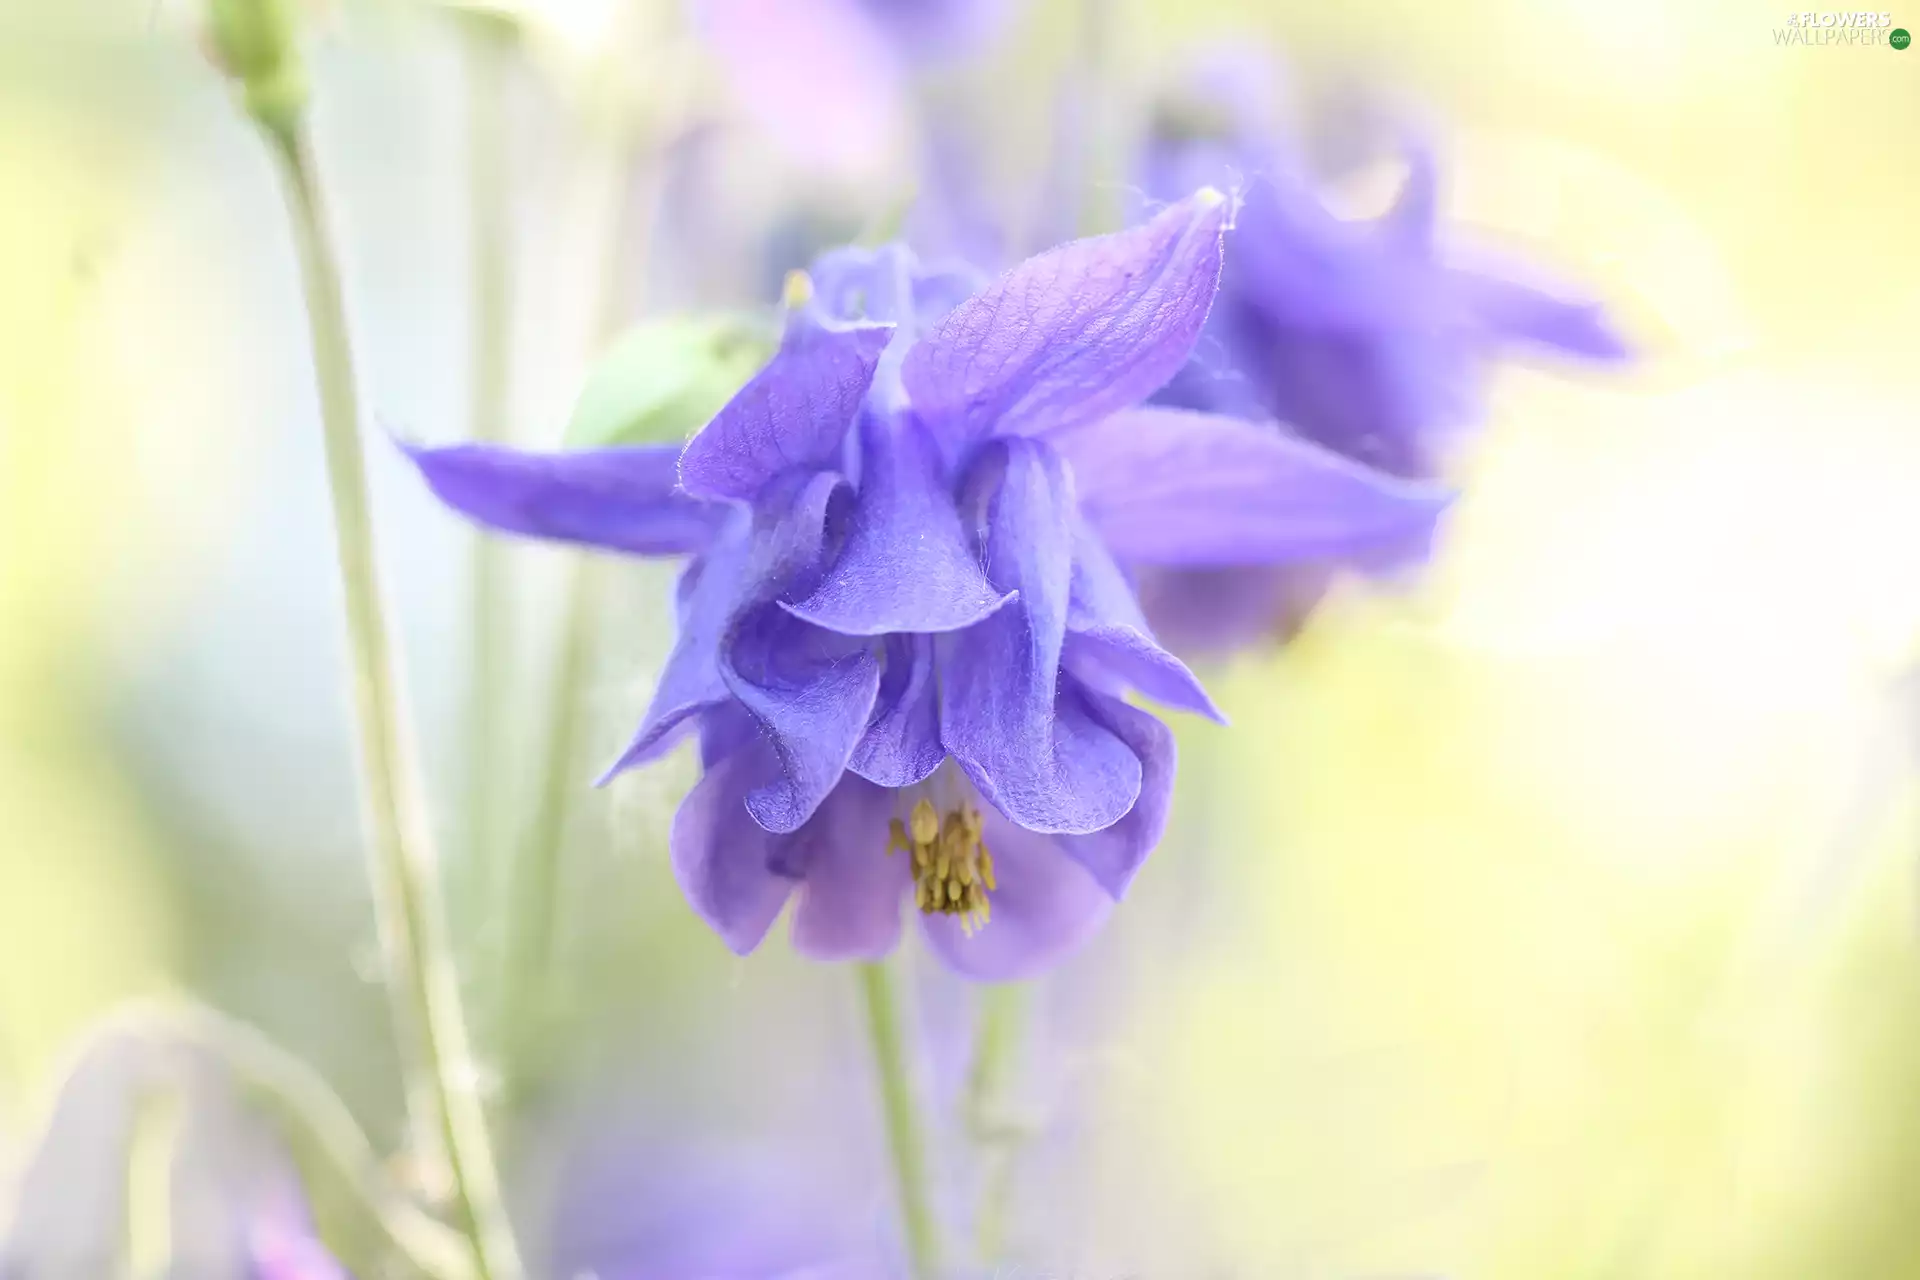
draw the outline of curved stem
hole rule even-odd
[[[923,1133],[902,1037],[900,1007],[891,970],[883,963],[862,963],[858,967],[913,1280],[933,1280],[939,1273],[940,1244],[930,1196]]]
[[[378,586],[363,444],[339,276],[326,230],[317,180],[303,126],[262,124],[281,169],[300,261],[320,401],[342,591],[344,596],[374,896],[411,1101],[426,1111],[443,1147],[457,1218],[470,1243],[477,1280],[518,1280],[522,1270],[504,1208],[471,1058],[423,802],[413,764]]]
[[[94,1033],[103,1044],[120,1035],[152,1043],[178,1042],[201,1049],[220,1062],[242,1088],[267,1106],[284,1129],[296,1131],[304,1146],[323,1162],[334,1184],[346,1193],[409,1267],[431,1277],[461,1277],[470,1273],[466,1252],[453,1232],[420,1209],[392,1181],[374,1148],[346,1106],[315,1069],[259,1031],[198,1003],[146,1003],[121,1011]]]
[[[471,328],[469,353],[471,436],[479,442],[498,442],[506,437],[509,368],[511,251],[505,99],[513,37],[511,26],[483,15],[461,24],[467,53],[467,138],[470,227]],[[472,873],[489,901],[491,887],[505,877],[498,804],[502,779],[502,685],[510,669],[508,621],[512,602],[505,547],[480,536],[473,541],[471,565],[472,652],[467,702],[466,846]]]

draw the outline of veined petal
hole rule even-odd
[[[878,635],[900,632],[932,633],[967,627],[999,608],[1007,599],[987,579],[967,538],[935,444],[911,416],[887,420],[871,413],[863,418],[862,484],[852,512],[847,541],[813,593],[797,604],[782,604],[801,619],[847,635]]]
[[[835,328],[860,321],[895,325],[893,334],[879,362],[867,402],[889,414],[905,409],[907,398],[900,371],[907,350],[936,323],[979,287],[983,280],[972,268],[961,265],[927,266],[903,243],[896,242],[874,247],[849,246],[822,253],[808,266],[815,293],[807,309],[817,320]]]
[[[1088,940],[1112,911],[1113,901],[1081,863],[1061,849],[1061,838],[1024,829],[989,806],[983,808],[983,840],[993,858],[997,887],[990,895],[991,917],[969,936],[956,916],[922,915],[922,925],[928,942],[955,971],[968,978],[985,981],[1009,981],[1034,977],[1056,964]]]
[[[736,508],[708,554],[695,561],[682,576],[678,591],[678,636],[637,736],[597,783],[602,786],[623,771],[657,757],[672,747],[693,717],[729,702],[734,696],[720,668],[721,648],[739,616],[792,580],[806,581],[817,572],[825,551],[828,513],[846,487],[838,474],[823,472],[811,475],[793,474],[783,478],[751,513]]]
[[[936,637],[942,740],[987,800],[1021,826],[1041,832],[1087,832],[1109,825],[1125,813],[1137,797],[1141,766],[1124,742],[1059,698],[1059,666],[1066,633],[1075,513],[1071,479],[1058,454],[1041,442],[1016,438],[997,442],[976,467],[976,473],[1000,470],[998,488],[988,514],[986,557],[989,576],[997,588],[1019,592],[1020,600],[969,629]]]
[[[682,573],[676,589],[678,633],[647,710],[633,740],[595,783],[603,786],[624,771],[658,757],[673,747],[696,716],[729,702],[730,694],[720,676],[717,662],[720,641],[738,603],[750,546],[744,534],[720,541],[713,553],[694,562]]]
[[[765,744],[752,743],[710,767],[678,807],[670,831],[670,855],[677,881],[692,907],[735,953],[746,955],[758,946],[794,888],[794,881],[770,869],[785,837],[765,830],[748,814],[744,799],[773,765]]]
[[[1379,543],[1400,540],[1431,527],[1453,496],[1441,487],[1396,479],[1268,426],[1184,410],[1145,408],[1123,413],[1060,440],[1082,492],[1082,510],[1106,547],[1121,561],[1144,564],[1255,564],[1343,555]]]
[[[825,468],[834,463],[894,328],[888,324],[833,327],[802,319],[790,324],[776,356],[686,446],[680,460],[680,481],[688,493],[705,498],[751,501],[773,477],[794,468]]]
[[[1072,242],[1026,261],[959,306],[906,355],[902,376],[911,402],[953,458],[987,434],[1029,435],[1070,428],[1139,402],[1172,378],[1193,349],[1218,286],[1223,236],[1232,214],[1232,201],[1210,188],[1172,206],[1147,223],[1125,232]]]
[[[526,452],[495,445],[465,444],[433,448],[401,444],[432,490],[443,502],[480,524],[505,533],[582,544],[641,555],[671,555],[700,551],[717,529],[725,512],[679,490],[677,448],[670,446],[636,446],[549,453]]]
[[[872,719],[848,763],[849,770],[881,786],[896,788],[910,786],[930,776],[947,754],[941,742],[938,705],[935,693],[935,664],[933,639],[925,635],[894,635],[884,640],[884,667]]]
[[[1075,690],[1091,718],[1115,734],[1140,759],[1142,777],[1137,801],[1122,819],[1108,827],[1088,834],[1055,836],[1057,847],[1081,864],[1115,901],[1123,896],[1141,865],[1161,839],[1170,813],[1177,751],[1171,731],[1153,715],[1120,700],[1086,689]]]
[[[748,795],[746,803],[755,820],[770,831],[791,833],[803,825],[840,780],[874,710],[881,670],[873,639],[841,635],[806,623],[772,604],[762,604],[741,615],[723,647],[719,670],[729,690],[760,724],[778,765],[772,777]]]
[[[1185,664],[1161,647],[1149,626],[1131,584],[1084,520],[1076,522],[1074,562],[1063,665],[1084,677],[1098,674],[1133,688],[1156,701],[1224,723],[1224,717]]]
[[[789,837],[789,857],[797,864],[802,877],[792,922],[792,940],[796,950],[817,960],[881,959],[894,949],[900,936],[902,911],[911,882],[910,864],[904,852],[888,853],[889,821],[894,809],[894,792],[855,776],[846,776],[803,827]]]

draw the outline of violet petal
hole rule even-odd
[[[962,304],[907,353],[902,375],[910,400],[953,459],[987,434],[1022,435],[1067,429],[1139,402],[1166,383],[1189,357],[1210,308],[1220,277],[1222,241],[1233,208],[1230,199],[1209,188],[1171,207],[1144,225],[1120,233],[1071,242],[1023,262]]]

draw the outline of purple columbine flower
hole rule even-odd
[[[1445,495],[1377,475],[1249,422],[1140,405],[1188,360],[1215,293],[1232,202],[1206,190],[1126,233],[1069,243],[1025,262],[963,301],[964,277],[921,269],[904,249],[828,258],[815,297],[794,308],[779,352],[674,461],[667,450],[621,449],[542,457],[477,446],[412,452],[431,486],[448,503],[491,527],[644,554],[693,554],[678,591],[679,638],[638,735],[608,775],[654,758],[696,728],[705,772],[676,814],[670,843],[676,872],[692,905],[736,952],[753,950],[791,899],[794,945],[819,959],[878,958],[898,944],[903,907],[914,904],[933,948],[962,974],[995,980],[1032,974],[1080,943],[1123,894],[1165,825],[1175,763],[1171,732],[1121,696],[1130,689],[1178,709],[1217,714],[1190,672],[1157,644],[1115,559],[1153,546],[1161,563],[1324,555],[1431,525]]]
[[[1409,175],[1394,207],[1374,221],[1346,222],[1325,209],[1301,165],[1270,139],[1261,87],[1238,59],[1215,65],[1195,94],[1161,113],[1143,157],[1143,182],[1151,196],[1165,200],[1201,181],[1250,181],[1225,264],[1220,297],[1194,361],[1156,398],[1159,403],[1278,422],[1289,433],[1386,475],[1424,482],[1442,475],[1447,444],[1484,416],[1484,387],[1494,360],[1519,349],[1611,361],[1627,351],[1597,305],[1522,282],[1518,272],[1469,269],[1446,259],[1436,246],[1437,165],[1426,146],[1408,146]],[[1142,573],[1142,596],[1181,645],[1220,649],[1296,623],[1323,589],[1329,565],[1273,568],[1234,561],[1198,571]],[[1428,540],[1420,535],[1374,547],[1346,564],[1365,570],[1393,569],[1424,558]],[[1143,568],[1159,563],[1150,556],[1131,562]]]

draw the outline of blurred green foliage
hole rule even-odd
[[[770,316],[740,315],[707,317],[689,316],[643,322],[615,337],[587,375],[564,435],[570,448],[681,441],[711,418],[772,353],[777,338]]]

